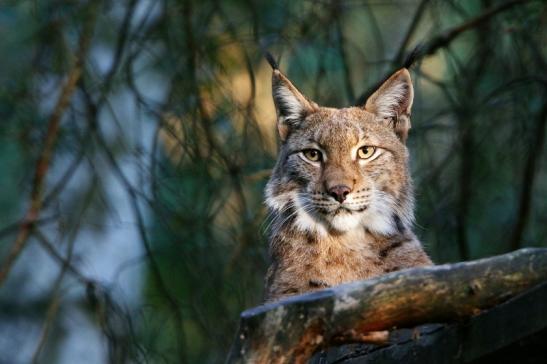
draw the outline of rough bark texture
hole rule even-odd
[[[227,363],[306,363],[318,349],[376,336],[371,332],[407,327],[430,322],[449,322],[478,315],[481,311],[497,305],[547,280],[547,249],[523,249],[512,253],[476,261],[399,271],[370,280],[355,282],[308,294],[296,296],[274,303],[244,311],[241,315],[240,327],[228,358]]]
[[[547,340],[547,317],[545,313],[547,305],[547,282],[527,291],[468,320],[451,324],[427,324],[408,329],[400,329],[389,332],[389,345],[376,345],[367,343],[349,344],[329,348],[316,353],[310,361],[310,364],[389,364],[395,363],[414,364],[432,363],[453,364],[469,363],[524,364],[545,363],[545,344]]]

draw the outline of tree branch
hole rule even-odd
[[[422,0],[419,5],[414,15],[401,44],[392,64],[396,67],[400,65],[404,62],[405,54],[405,49],[407,48],[408,44],[422,17],[428,4],[429,4],[430,0]]]
[[[510,239],[510,246],[512,250],[520,249],[523,234],[525,230],[532,205],[532,194],[534,187],[538,170],[538,163],[541,159],[542,150],[545,143],[545,135],[547,123],[547,104],[545,104],[540,112],[538,116],[534,138],[527,157],[523,175],[522,176],[521,187],[517,219],[515,226]]]
[[[419,45],[412,53],[413,63],[435,53],[439,49],[449,46],[453,40],[466,31],[473,29],[488,21],[494,16],[511,8],[517,5],[522,5],[532,0],[511,0],[496,6],[491,7],[479,15],[434,37],[422,45]],[[370,95],[377,89],[396,71],[404,65],[397,64],[392,68],[375,84],[357,98],[356,105],[360,105],[364,104]],[[409,67],[411,65],[407,64],[403,66]]]
[[[68,73],[66,81],[61,91],[56,104],[48,122],[48,127],[43,147],[35,167],[34,176],[30,199],[30,205],[27,211],[15,240],[6,258],[0,268],[0,285],[4,282],[17,258],[25,246],[34,225],[38,218],[43,205],[42,196],[46,177],[54,151],[59,132],[60,123],[65,111],[69,105],[71,98],[76,89],[76,86],[81,76],[85,58],[88,52],[94,28],[97,12],[97,3],[90,10],[91,14],[85,23],[80,36],[74,64]]]

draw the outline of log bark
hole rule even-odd
[[[545,344],[547,340],[547,281],[468,320],[449,324],[427,324],[414,327],[390,331],[388,345],[377,345],[366,343],[355,343],[332,347],[317,352],[310,360],[309,364],[391,364],[395,363],[414,364],[432,363],[453,364],[461,364],[465,363],[530,364],[545,363]]]
[[[241,315],[240,327],[226,363],[305,363],[319,349],[362,338],[371,337],[370,333],[433,322],[452,322],[475,316],[483,310],[493,307],[537,285],[547,281],[547,249],[522,249],[512,253],[475,261],[404,270],[368,280],[355,282],[307,294],[292,297],[244,311]]]

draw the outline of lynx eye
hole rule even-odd
[[[320,151],[315,149],[307,149],[302,151],[304,157],[310,161],[314,162],[318,162],[322,160],[322,155]]]
[[[357,153],[359,158],[362,159],[367,159],[373,156],[376,150],[376,147],[368,146],[364,146],[360,148],[359,148]]]

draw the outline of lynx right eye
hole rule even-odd
[[[361,159],[368,159],[372,157],[373,156],[376,149],[375,147],[369,146],[364,146],[358,149],[358,157]]]
[[[322,160],[322,155],[320,151],[315,149],[307,149],[302,152],[305,158],[313,162],[318,162]]]

